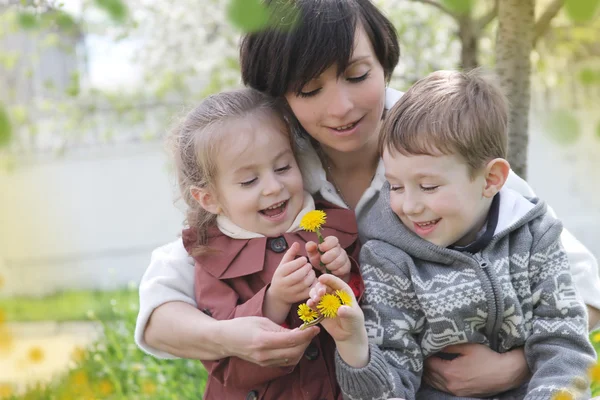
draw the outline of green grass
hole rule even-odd
[[[16,297],[0,299],[0,308],[5,314],[6,321],[17,322],[25,322],[50,320],[62,322],[67,321],[87,320],[90,310],[100,319],[107,320],[114,318],[113,306],[122,306],[127,307],[132,304],[138,305],[138,295],[137,290],[127,289],[120,290],[104,292],[100,291],[67,291],[44,297]]]

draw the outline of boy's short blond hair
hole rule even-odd
[[[408,90],[388,113],[382,128],[379,143],[379,150],[397,151],[404,155],[445,155],[456,154],[461,156],[467,164],[472,175],[491,160],[497,158],[506,158],[508,133],[508,102],[494,76],[480,69],[476,69],[469,72],[447,71],[437,71],[418,81]]]

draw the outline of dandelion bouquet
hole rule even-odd
[[[304,324],[300,327],[301,330],[318,324],[325,318],[336,318],[338,309],[342,305],[347,305],[351,304],[351,296],[342,290],[338,290],[334,293],[328,293],[323,296],[317,306],[317,310],[314,310],[304,303],[299,306],[297,311],[298,315]],[[314,210],[307,213],[302,219],[300,223],[300,227],[305,230],[311,232],[315,232],[317,236],[320,245],[324,240],[320,230],[326,219],[326,213],[321,210]],[[329,269],[325,268],[325,273],[330,273]],[[321,261],[321,267],[326,267]]]

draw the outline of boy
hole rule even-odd
[[[367,230],[368,241],[361,251],[360,261],[365,287],[362,306],[366,329],[361,327],[362,317],[359,307],[341,307],[338,318],[322,323],[337,343],[336,363],[338,380],[345,395],[351,399],[421,398],[430,400],[456,398],[420,383],[424,359],[432,356],[451,358],[459,355],[444,353],[445,346],[462,343],[481,343],[500,353],[522,346],[531,372],[529,384],[498,396],[503,399],[548,399],[562,391],[567,391],[575,398],[586,396],[588,368],[595,362],[595,353],[588,340],[586,314],[572,284],[567,257],[560,244],[561,223],[547,214],[545,204],[537,199],[527,199],[504,187],[510,168],[506,158],[508,114],[507,101],[494,81],[476,70],[467,73],[438,71],[417,82],[390,111],[383,125],[380,144],[388,182],[371,214]],[[326,275],[311,293],[311,301],[317,301],[327,286],[336,289],[343,284]]]

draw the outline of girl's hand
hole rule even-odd
[[[334,236],[327,236],[322,243],[318,245],[313,241],[307,242],[305,246],[307,254],[312,265],[317,269],[325,273],[325,267],[334,275],[339,277],[346,282],[349,282],[351,266],[350,260],[345,250],[340,246],[338,238]],[[326,266],[324,267],[319,263],[322,263]],[[318,250],[322,251],[321,255]]]
[[[272,297],[281,303],[289,306],[297,302],[303,301],[309,297],[309,290],[316,278],[316,276],[311,264],[307,261],[306,257],[302,257],[296,258],[300,245],[299,243],[293,243],[284,255],[272,278],[271,285],[268,290],[270,297]]]
[[[351,288],[343,281],[339,278],[330,274],[323,274],[317,280],[317,282],[310,291],[310,297],[306,304],[317,311],[317,305],[325,293],[332,293],[338,290],[344,291],[350,296],[352,300],[350,305],[342,305],[338,310],[336,318],[326,318],[320,323],[328,332],[337,343],[344,342],[367,342],[366,331],[364,325],[364,314],[360,308]]]

